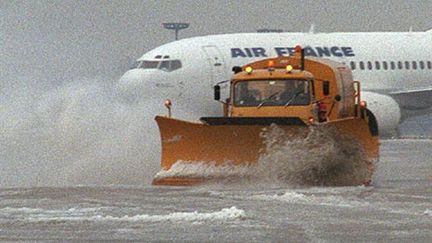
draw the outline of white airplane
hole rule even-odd
[[[351,67],[355,79],[361,81],[363,99],[367,101],[368,107],[376,116],[381,134],[391,134],[397,131],[398,124],[408,117],[431,113],[432,101],[432,30],[424,32],[316,33],[245,33],[214,35],[184,39],[165,44],[146,53],[137,60],[137,64],[120,78],[118,85],[122,91],[130,92],[162,101],[167,98],[184,103],[183,105],[200,116],[218,115],[222,113],[221,105],[213,100],[212,88],[216,83],[230,78],[233,66],[240,66],[259,59],[281,55],[288,55],[294,51],[294,47],[299,44],[305,49],[305,55],[327,58],[344,63]]]

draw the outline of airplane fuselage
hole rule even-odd
[[[334,33],[311,34],[307,33],[247,33],[218,35],[189,38],[169,43],[154,49],[140,57],[137,62],[151,62],[160,62],[158,68],[136,68],[129,71],[122,77],[119,83],[123,89],[143,90],[144,96],[150,96],[158,99],[186,97],[190,107],[197,104],[202,105],[196,112],[203,112],[199,115],[213,115],[221,112],[220,104],[212,100],[212,86],[220,81],[229,79],[232,74],[232,66],[240,66],[253,61],[270,57],[292,54],[296,45],[301,45],[305,50],[306,56],[327,58],[344,63],[352,68],[355,79],[361,81],[362,90],[374,113],[379,113],[379,109],[386,109],[377,116],[381,123],[380,127],[386,129],[394,128],[400,122],[405,110],[419,110],[423,112],[432,106],[432,98],[427,98],[432,90],[432,54],[430,46],[432,42],[432,32],[402,32]],[[177,69],[167,70],[160,68],[162,61],[179,60],[176,65]],[[419,90],[425,98],[421,100],[416,99]]]

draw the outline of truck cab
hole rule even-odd
[[[311,116],[316,105],[312,102],[315,100],[312,81],[313,77],[310,73],[295,71],[288,76],[285,72],[278,70],[269,75],[266,70],[259,70],[252,79],[251,74],[245,73],[237,74],[232,81],[232,86],[230,104],[229,116],[234,117],[285,117],[289,116],[298,117],[305,121],[315,117]]]
[[[351,70],[343,64],[326,59],[310,58],[305,59],[300,48],[298,53],[293,56],[270,58],[248,64],[242,67],[233,67],[234,74],[230,82],[230,96],[224,103],[224,113],[226,117],[297,117],[307,124],[321,123],[343,118],[355,116],[356,110],[359,103],[359,82],[353,81]],[[219,87],[215,87],[215,98],[221,98],[217,95]]]

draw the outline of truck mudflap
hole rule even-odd
[[[266,134],[272,127],[277,126],[279,131],[287,135],[282,139],[299,139],[306,138],[311,129],[321,129],[325,130],[359,144],[359,149],[363,150],[369,161],[377,161],[379,154],[379,146],[378,137],[371,134],[367,120],[359,118],[350,118],[313,125],[306,125],[301,119],[293,117],[277,118],[202,118],[202,124],[160,116],[155,118],[159,127],[162,147],[161,164],[162,169],[154,179],[153,184],[158,185],[191,185],[199,183],[206,179],[199,176],[170,174],[170,170],[177,162],[181,162],[193,165],[207,164],[213,167],[223,167],[227,164],[244,168],[255,165],[261,156],[269,152],[269,142]],[[369,181],[373,172],[373,162],[367,165],[369,172],[364,181]],[[304,147],[306,154],[308,148]]]

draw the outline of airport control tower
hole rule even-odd
[[[181,23],[172,22],[168,23],[163,23],[163,27],[166,29],[173,30],[175,31],[175,40],[178,40],[178,33],[180,30],[188,28],[190,24],[188,23]]]

